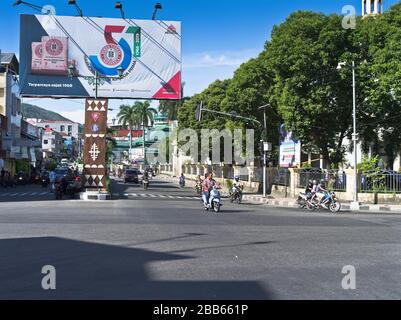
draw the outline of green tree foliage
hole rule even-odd
[[[256,108],[269,102],[272,107],[267,110],[268,126],[267,139],[278,144],[278,125],[283,122],[303,144],[303,149],[312,152],[322,154],[327,164],[336,166],[344,161],[345,146],[343,144],[346,138],[351,138],[352,130],[352,74],[351,61],[355,61],[356,68],[357,116],[357,130],[366,150],[373,146],[373,152],[378,155],[380,146],[384,143],[384,148],[390,159],[390,166],[401,145],[400,111],[401,91],[401,4],[396,4],[381,16],[362,18],[357,18],[357,28],[345,30],[342,26],[343,17],[335,14],[329,15],[304,11],[293,13],[281,24],[274,27],[270,41],[266,42],[264,50],[259,56],[243,64],[236,70],[232,79],[212,83],[207,89],[188,100],[178,111],[179,127],[199,130],[203,128],[227,129],[240,128],[255,128],[257,140],[265,135],[261,126],[228,117],[205,113],[201,122],[195,120],[196,107],[202,101],[207,108],[255,118],[263,122],[263,111]],[[337,69],[339,62],[347,62],[343,68]]]
[[[338,64],[346,54],[352,51],[352,39],[349,32],[341,27],[341,17],[336,15],[326,16],[322,14],[307,12],[298,12],[293,14],[281,25],[274,28],[271,42],[266,45],[267,57],[267,64],[274,73],[274,88],[271,93],[271,99],[275,102],[288,130],[292,131],[304,144],[304,149],[320,153],[328,163],[341,161],[343,152],[343,140],[349,131],[352,117],[352,91],[350,81],[351,77],[342,77],[337,68]]]

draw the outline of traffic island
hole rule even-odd
[[[80,199],[86,201],[102,201],[111,200],[112,198],[111,193],[107,192],[97,191],[88,191],[80,193]]]

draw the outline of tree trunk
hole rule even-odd
[[[132,126],[130,126],[129,129],[130,130],[129,135],[130,136],[129,141],[129,160],[131,160],[132,146]]]
[[[145,126],[143,123],[143,149],[144,161],[144,165],[146,165],[146,149],[145,145],[146,141],[145,134]]]

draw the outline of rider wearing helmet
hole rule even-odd
[[[317,193],[319,200],[319,206],[321,206],[323,201],[326,200],[328,193],[325,186],[325,181],[323,180],[321,180],[317,188]]]

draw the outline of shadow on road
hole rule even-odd
[[[152,280],[148,268],[148,263],[185,260],[193,257],[188,256],[137,249],[85,242],[53,237],[36,238],[6,239],[0,241],[0,299],[273,299],[272,292],[267,292],[257,281],[162,281]],[[53,265],[56,269],[56,290],[46,291],[41,288],[42,277],[41,270],[44,265]]]

